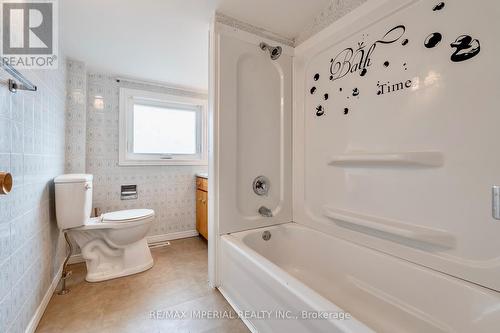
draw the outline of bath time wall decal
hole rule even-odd
[[[313,78],[315,85],[310,88],[309,93],[314,96],[320,87],[322,91],[319,95],[323,97],[315,107],[315,115],[319,117],[326,115],[327,111],[323,103],[328,100],[335,101],[343,100],[352,101],[352,97],[359,99],[362,94],[358,85],[348,89],[351,93],[343,94],[343,88],[339,86],[337,94],[330,94],[330,89],[325,89],[328,83],[335,84],[356,73],[360,74],[357,80],[365,80],[372,75],[368,75],[370,68],[375,67],[378,74],[379,66],[383,70],[395,71],[400,70],[408,71],[408,61],[401,61],[402,65],[393,66],[389,60],[385,59],[376,60],[377,51],[382,47],[391,47],[391,53],[404,55],[405,46],[410,45],[410,38],[405,36],[408,27],[404,24],[398,24],[389,29],[379,38],[369,45],[365,41],[369,34],[364,32],[355,47],[346,47],[331,58],[326,78],[320,73],[314,73]],[[422,37],[421,45],[423,45],[422,51],[445,47],[450,47],[450,59],[452,63],[459,63],[473,58],[479,54],[481,49],[479,40],[467,34],[463,34],[451,39],[449,43],[443,43],[447,38],[441,32],[433,31]],[[413,84],[414,77],[394,81],[393,83],[387,80],[378,81],[373,90],[374,96],[384,96],[391,93],[409,91]],[[431,8],[430,15],[443,15],[445,3],[440,1]],[[339,108],[345,116],[349,114],[349,104]]]
[[[330,80],[333,81],[338,80],[348,75],[359,71],[361,76],[364,76],[367,72],[367,68],[372,65],[372,57],[378,44],[391,44],[399,40],[404,34],[406,30],[405,25],[399,25],[389,30],[381,39],[374,42],[369,48],[365,49],[366,46],[363,41],[358,42],[356,51],[350,47],[343,50],[330,60],[331,63],[330,68]]]

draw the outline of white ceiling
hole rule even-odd
[[[329,4],[331,0],[218,0],[218,6],[217,10],[227,15],[242,21],[270,31],[291,39],[297,37],[305,26]]]
[[[294,38],[331,0],[65,0],[61,2],[61,32],[65,55],[85,62],[90,70],[154,81],[200,90],[206,90],[208,86],[208,31],[210,18],[216,10],[237,19],[279,34],[288,38]]]

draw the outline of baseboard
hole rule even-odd
[[[60,268],[54,277],[52,282],[44,296],[40,304],[36,310],[25,331],[25,333],[34,333],[48,305],[50,300],[56,289],[59,283],[62,274],[63,268],[63,264],[61,264]]]
[[[159,243],[172,240],[194,237],[198,236],[200,234],[195,230],[189,230],[187,231],[177,232],[159,235],[147,236],[146,238],[149,245],[153,245]],[[79,254],[75,254],[70,257],[68,264],[73,264],[85,262],[80,252]]]
[[[199,235],[199,233],[195,230],[189,230],[187,231],[177,232],[159,235],[147,236],[146,238],[147,240],[149,245],[153,245],[156,243],[173,240],[185,238],[195,237]]]

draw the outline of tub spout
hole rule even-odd
[[[261,206],[258,211],[261,216],[266,217],[273,217],[273,215],[272,211],[268,208],[264,206]]]

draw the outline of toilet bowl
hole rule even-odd
[[[153,266],[153,259],[146,238],[155,214],[152,209],[136,209],[110,212],[94,218],[90,217],[92,202],[92,175],[82,174],[71,174],[57,177],[54,181],[56,190],[56,210],[57,222],[60,229],[66,232],[74,239],[81,249],[82,256],[85,260],[87,268],[86,280],[90,282],[97,282],[112,279],[145,271]]]
[[[100,217],[89,219],[85,225],[67,231],[80,247],[82,255],[86,262],[87,268],[86,281],[95,282],[116,278],[141,272],[153,267],[153,260],[145,237],[150,228],[154,215],[154,211],[149,209],[138,209],[113,212],[104,214]]]

